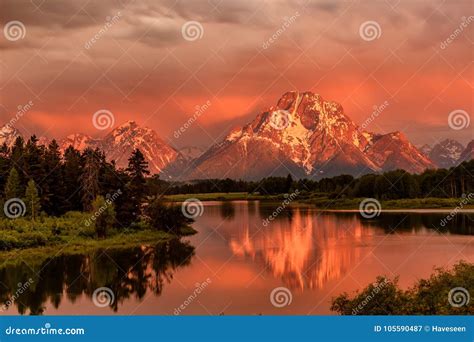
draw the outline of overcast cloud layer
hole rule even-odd
[[[472,1],[401,1],[397,3],[389,1],[159,1],[128,1],[2,0],[0,13],[2,29],[9,21],[19,20],[26,29],[25,38],[13,41],[0,36],[0,83],[1,91],[0,126],[14,117],[18,107],[33,100],[34,106],[16,125],[26,133],[59,137],[78,131],[98,136],[108,132],[98,131],[92,124],[92,114],[103,108],[114,113],[116,125],[131,119],[156,130],[174,146],[196,145],[208,146],[221,138],[233,126],[246,123],[262,110],[274,104],[288,90],[311,91],[342,104],[348,116],[361,125],[370,116],[374,107],[388,101],[388,105],[366,129],[381,132],[402,130],[416,143],[434,143],[448,137],[457,139],[464,143],[473,137],[473,75],[474,10]],[[466,111],[471,116],[471,126],[459,131],[449,128],[448,114],[457,108]],[[211,105],[178,140],[173,133],[189,119],[196,107],[209,101]],[[181,28],[187,21],[197,21],[203,26],[202,38],[192,41],[184,39]],[[369,41],[362,39],[358,28],[367,21],[375,21],[380,27],[379,38]]]

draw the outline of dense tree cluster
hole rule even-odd
[[[143,208],[147,201],[148,189],[147,180],[149,174],[148,165],[143,155],[138,149],[132,152],[127,169],[118,169],[113,161],[108,163],[103,152],[98,149],[86,149],[81,152],[70,146],[61,154],[58,144],[54,140],[47,146],[38,145],[37,137],[33,136],[26,142],[19,136],[11,148],[4,144],[0,149],[0,205],[12,198],[21,198],[25,204],[27,215],[34,220],[42,213],[49,216],[60,216],[69,211],[87,211],[101,214],[94,216],[94,223],[98,237],[105,237],[107,230],[113,226],[120,228],[129,227],[150,215],[150,210],[145,213]],[[170,217],[175,216],[178,223],[184,222],[175,211],[171,214],[155,203],[155,207],[160,209],[160,214],[167,215],[166,219],[173,231],[177,230]],[[155,213],[149,220],[158,224],[159,218]]]
[[[403,170],[397,170],[386,172],[382,174],[369,174],[356,178],[346,175],[323,179],[318,182],[307,180],[300,180],[296,186],[302,190],[308,190],[327,193],[334,197],[371,197],[386,200],[394,199],[417,198],[433,197],[444,198],[457,198],[474,192],[474,159],[449,169],[445,169],[427,170],[420,174],[411,174]]]
[[[326,193],[331,197],[372,197],[382,199],[421,198],[421,197],[456,198],[474,192],[474,160],[470,160],[450,169],[427,170],[421,174],[411,174],[403,170],[396,170],[378,174],[369,174],[356,178],[350,175],[342,175],[330,178],[324,178],[319,181],[308,179],[293,180],[290,175],[286,177],[268,177],[257,182],[227,179],[198,180],[184,183],[170,183],[157,179],[149,181],[156,193],[171,194],[228,192],[244,192],[266,194],[278,194],[287,193],[297,189],[302,191]]]

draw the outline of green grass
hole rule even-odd
[[[206,193],[169,195],[164,197],[165,200],[172,202],[182,202],[191,198],[195,198],[204,201],[221,201],[244,200],[259,200],[264,201],[277,202],[285,199],[284,194],[274,195],[266,195],[252,194],[244,192],[236,192],[234,193]],[[462,199],[452,198],[418,198],[414,199],[381,200],[382,209],[452,209],[460,205]],[[302,191],[295,200],[293,204],[306,204],[313,205],[320,209],[358,209],[360,202],[365,198],[348,198],[330,199],[326,193],[312,192],[306,192]],[[463,209],[474,209],[474,204],[463,205]]]
[[[460,206],[462,199],[431,198],[424,198],[422,199],[409,199],[387,200],[382,200],[380,201],[382,209],[388,210],[393,209],[452,209],[458,206]],[[318,208],[323,209],[358,209],[361,202],[364,198],[342,199],[332,199],[325,197],[313,197],[302,200],[301,202],[314,205]],[[474,208],[474,204],[463,205],[463,209],[470,209]]]
[[[168,195],[163,197],[165,200],[173,202],[182,202],[186,200],[191,198],[195,198],[204,201],[217,201],[240,200],[274,200],[279,198],[279,197],[283,198],[283,195],[273,195],[275,196],[265,195],[252,194],[245,192],[235,192],[231,193],[206,193],[186,194]]]
[[[51,217],[44,217],[40,218],[34,222],[26,218],[10,219],[0,219],[0,260],[6,255],[4,251],[13,251],[22,249],[39,248],[45,249],[50,248],[57,249],[57,247],[72,252],[76,250],[84,251],[90,249],[114,247],[115,246],[127,246],[150,242],[156,242],[170,239],[176,237],[164,231],[155,230],[143,223],[139,225],[139,229],[132,229],[112,230],[107,233],[107,238],[101,239],[97,239],[93,225],[87,226],[86,222],[90,217],[90,213],[71,212],[59,218]],[[192,227],[183,227],[181,230],[182,235],[189,235],[196,232]]]

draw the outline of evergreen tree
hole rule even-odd
[[[289,193],[293,183],[293,179],[291,175],[292,174],[288,174],[286,179],[285,190],[286,193]]]
[[[38,184],[44,179],[46,175],[45,175],[42,163],[44,156],[44,146],[37,146],[38,140],[34,134],[26,144],[24,152],[25,168],[25,172],[27,177],[34,180]]]
[[[144,197],[146,193],[146,186],[145,188],[146,181],[145,177],[150,174],[148,168],[148,164],[140,150],[135,149],[129,159],[128,167],[126,170],[130,179],[128,183],[126,188],[126,192],[129,204],[129,215],[131,216],[132,222],[136,221],[141,212],[141,205],[143,201]]]
[[[16,168],[12,168],[10,171],[5,187],[4,195],[6,201],[7,200],[14,198],[18,198],[22,195],[21,194],[20,178]]]
[[[65,211],[65,204],[66,196],[64,183],[63,166],[61,159],[61,154],[57,143],[54,139],[48,146],[46,150],[43,165],[45,173],[45,177],[41,184],[43,192],[43,199],[42,206],[48,214],[56,216],[63,214]]]
[[[83,167],[84,161],[79,151],[75,149],[70,145],[64,152],[64,184],[66,196],[67,211],[71,210],[75,210],[77,211],[82,210],[82,205],[81,186],[80,188],[81,180],[81,175],[83,171]]]
[[[38,190],[37,190],[35,181],[31,179],[28,183],[25,194],[25,198],[26,212],[29,217],[34,221],[39,215],[41,209],[40,200],[38,193]]]
[[[94,151],[91,149],[86,149],[83,153],[84,160],[84,164],[83,171],[80,178],[81,179],[82,193],[82,203],[84,210],[91,210],[92,206],[92,201],[98,196],[99,192],[99,166],[97,158]]]
[[[11,168],[11,164],[8,145],[7,147],[6,143],[5,143],[0,146],[0,193],[3,193],[7,177]]]
[[[112,229],[115,221],[115,212],[113,204],[109,201],[106,201],[103,196],[97,196],[92,203],[92,208],[93,214],[95,218],[95,230],[99,238],[103,238],[107,237],[107,232]]]

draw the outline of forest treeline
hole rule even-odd
[[[138,149],[134,150],[125,169],[118,169],[113,161],[108,162],[104,153],[98,149],[86,149],[82,152],[70,146],[62,154],[55,139],[47,146],[39,145],[37,137],[33,136],[26,142],[19,136],[11,148],[4,144],[0,148],[0,203],[3,209],[6,201],[13,199],[21,199],[25,204],[27,217],[34,219],[38,216],[61,216],[68,212],[76,211],[94,213],[89,220],[95,227],[99,237],[105,236],[107,228],[125,228],[135,225],[140,225],[145,217],[152,227],[165,227],[167,231],[179,232],[180,227],[190,223],[190,219],[184,217],[179,208],[171,208],[162,204],[159,198],[150,193],[148,182],[151,181],[148,165],[142,153]],[[5,210],[1,210],[0,216],[6,215]]]
[[[333,198],[347,198],[370,197],[384,200],[397,199],[434,197],[441,198],[458,198],[474,192],[474,159],[449,169],[431,169],[419,174],[411,174],[403,170],[396,170],[378,174],[368,174],[355,178],[350,175],[342,175],[329,178],[324,178],[319,181],[308,179],[293,180],[291,176],[283,177],[270,177],[257,181],[248,181],[225,179],[200,180],[186,183],[169,183],[162,181],[161,185],[155,182],[155,191],[170,194],[229,192],[239,192],[258,193],[266,195],[288,193],[297,189],[302,192],[306,191],[324,193]]]
[[[128,168],[119,169],[114,162],[107,161],[105,154],[98,149],[86,149],[82,152],[69,146],[62,156],[58,144],[54,140],[47,146],[39,145],[37,137],[33,136],[26,142],[19,136],[12,147],[0,146],[0,200],[3,202],[11,198],[25,198],[29,208],[34,208],[36,200],[38,209],[50,216],[60,216],[69,211],[91,211],[98,195],[106,199],[119,192],[114,201],[116,219],[125,226],[137,221],[142,211],[143,203],[159,195],[227,192],[244,192],[268,195],[289,193],[297,189],[302,192],[316,192],[328,194],[330,198],[343,198],[372,197],[382,199],[395,199],[428,197],[455,198],[474,192],[474,159],[449,169],[427,170],[420,174],[411,174],[402,170],[389,171],[382,174],[369,174],[356,178],[350,175],[344,175],[318,180],[305,179],[295,180],[289,175],[285,177],[270,177],[257,181],[249,181],[226,179],[214,179],[185,182],[171,182],[160,179],[158,175],[150,175],[147,162],[140,150],[135,150],[129,160]]]

